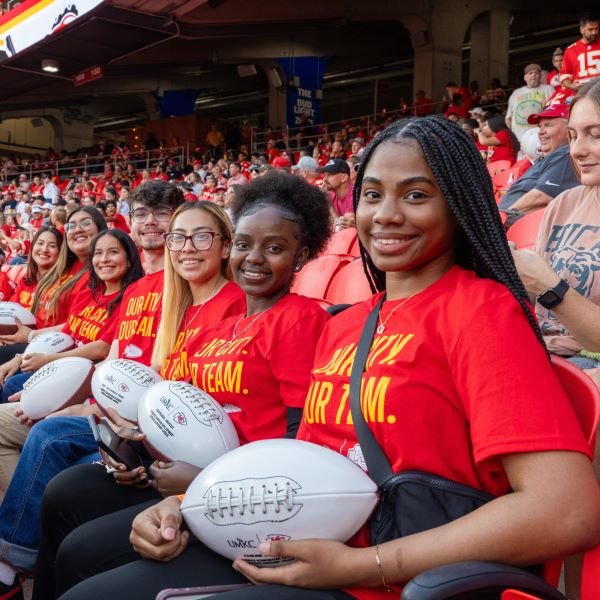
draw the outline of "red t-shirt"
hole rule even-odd
[[[568,450],[590,454],[575,415],[521,307],[505,287],[458,267],[454,267],[439,280],[410,299],[386,302],[380,314],[386,329],[375,336],[363,378],[363,412],[378,442],[382,447],[395,472],[412,469],[430,472],[497,495],[508,494],[510,487],[500,459],[506,453],[557,450]],[[350,418],[349,378],[357,343],[365,320],[380,296],[375,296],[346,310],[325,327],[318,347],[303,419],[297,437],[325,446],[346,456],[364,469],[366,465]],[[382,588],[346,590],[360,600],[384,600],[391,596]],[[363,528],[349,544],[361,547],[370,545],[367,529]],[[401,302],[403,307],[391,313]],[[399,597],[399,586],[394,597]]]
[[[488,162],[493,162],[502,160],[506,160],[510,161],[511,165],[515,162],[516,157],[511,144],[511,140],[509,132],[505,130],[501,130],[493,135],[501,141],[501,145],[488,147]]]
[[[110,345],[115,335],[119,305],[115,306],[110,316],[108,314],[107,305],[119,295],[118,291],[109,295],[99,295],[95,300],[90,289],[85,287],[77,296],[73,302],[67,321],[62,329],[63,332],[68,334],[80,345],[100,340]]]
[[[67,292],[63,292],[59,298],[54,317],[50,317],[47,311],[50,299],[52,299],[58,289],[77,274],[84,266],[81,262],[77,261],[72,266],[46,293],[44,298],[41,299],[36,313],[37,328],[43,328],[65,323],[70,312],[71,305],[81,290],[87,287],[89,280],[89,272],[85,272],[72,289]]]
[[[161,315],[164,274],[162,270],[143,277],[128,288],[123,297],[118,314],[118,323],[115,333],[115,338],[119,340],[119,357],[137,361],[150,366],[154,342]]]
[[[20,256],[26,257],[29,253],[31,245],[31,241],[27,239],[25,240],[18,240],[19,245],[16,249],[11,246],[10,250],[10,254],[7,260]]]
[[[342,216],[347,213],[354,213],[353,202],[353,194],[354,184],[350,184],[344,197],[340,198],[332,190],[329,194],[330,201],[333,208],[335,212],[338,216]]]
[[[196,338],[203,335],[205,330],[210,329],[227,318],[236,315],[238,317],[246,311],[245,295],[236,283],[229,282],[211,299],[200,306],[190,306],[186,312],[174,347],[160,370],[160,374],[164,379],[173,380],[188,380],[190,376],[190,370],[188,356],[191,348],[197,348]]]
[[[591,44],[586,44],[581,39],[567,47],[564,53],[563,58],[562,66],[559,78],[562,84],[565,79],[570,79],[574,82],[584,83],[600,76],[600,38]]]
[[[0,272],[0,301],[8,301],[13,295],[15,291],[16,286],[8,276],[5,272]]]
[[[37,283],[34,283],[28,286],[25,282],[25,276],[19,282],[14,293],[12,300],[27,309],[30,310],[33,302],[33,298]]]
[[[303,407],[310,380],[310,374],[317,342],[329,317],[315,300],[289,293],[263,314],[246,317],[239,315],[227,319],[198,338],[190,352],[189,358],[193,384],[204,390],[225,407],[235,426],[242,444],[256,440],[283,437],[286,431],[286,407]],[[232,342],[234,331],[237,335]]]
[[[123,215],[117,213],[111,218],[114,220],[108,223],[109,228],[119,229],[123,231],[128,234],[130,233],[130,229]]]

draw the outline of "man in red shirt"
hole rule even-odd
[[[424,90],[417,90],[415,97],[415,102],[412,111],[413,116],[421,117],[433,114],[434,110],[434,104],[432,99],[426,97]]]
[[[583,84],[600,75],[600,42],[598,38],[600,26],[600,17],[588,15],[580,18],[580,25],[581,39],[571,45],[565,50],[559,79],[562,85],[574,94]]]

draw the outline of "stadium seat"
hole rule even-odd
[[[507,232],[507,236],[508,240],[514,242],[518,249],[522,249],[533,248],[537,239],[539,228],[544,212],[544,207],[525,215],[510,227]]]
[[[347,228],[337,232],[333,233],[322,255],[329,255],[331,254],[359,256],[352,251],[354,247],[358,248],[357,239],[357,232],[356,228]]]
[[[339,271],[337,273],[330,284],[326,294],[325,299],[333,305],[342,304],[353,304],[364,300],[371,296],[372,292],[363,269],[363,264],[361,259],[355,259]]]
[[[26,265],[12,265],[7,272],[8,276],[14,284],[18,284],[21,279],[25,276],[26,272]]]
[[[402,592],[401,600],[442,600],[466,596],[475,598],[477,593],[484,595],[486,590],[495,590],[497,594],[502,588],[506,588],[501,600],[567,600],[557,589],[561,561],[551,561],[546,565],[544,579],[537,577],[522,569],[499,563],[479,561],[466,561],[442,566],[420,574],[408,583]],[[600,391],[594,382],[581,370],[562,358],[553,356],[552,361],[557,376],[572,405],[592,454],[595,446],[596,431],[600,417]],[[584,556],[581,591],[581,600],[597,600],[600,596],[600,547],[587,552]]]
[[[511,169],[511,165],[510,161],[504,160],[500,160],[498,161],[494,161],[487,164],[487,168],[490,175],[493,179],[498,173]]]
[[[331,254],[320,256],[309,262],[304,267],[296,276],[292,286],[291,291],[295,293],[319,300],[327,300],[326,305],[328,305],[327,294],[330,284],[336,274],[346,265],[351,261],[353,257],[346,255],[339,255]]]

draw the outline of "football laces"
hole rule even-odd
[[[207,513],[211,514],[218,513],[219,518],[223,518],[226,511],[232,518],[236,513],[243,517],[247,509],[253,516],[257,509],[261,510],[263,514],[267,514],[269,505],[272,505],[277,514],[283,509],[291,512],[294,508],[293,498],[294,494],[294,488],[288,481],[282,486],[275,481],[269,486],[264,484],[258,486],[252,485],[246,488],[241,486],[235,487],[228,486],[224,487],[219,486],[215,489],[210,490],[207,497],[206,508]]]

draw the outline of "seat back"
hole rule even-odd
[[[508,170],[511,166],[511,162],[507,160],[500,160],[498,161],[494,161],[487,164],[487,168],[490,175],[493,178],[500,172]]]
[[[544,207],[525,215],[510,227],[507,232],[507,237],[509,241],[514,241],[518,249],[533,248],[536,242],[540,225],[544,212]]]
[[[339,255],[347,255],[358,256],[358,254],[354,254],[354,248],[357,247],[357,232],[356,228],[346,228],[332,234],[332,235],[322,255],[336,254]]]
[[[362,260],[359,257],[348,264],[338,271],[331,282],[326,294],[325,299],[334,305],[339,304],[353,304],[369,298],[372,294],[368,281],[364,272]]]
[[[320,256],[309,262],[305,265],[301,271],[297,274],[292,286],[291,291],[295,293],[319,300],[326,300],[326,295],[331,282],[336,274],[346,265],[351,261],[353,257],[346,255],[336,255],[333,254]]]

